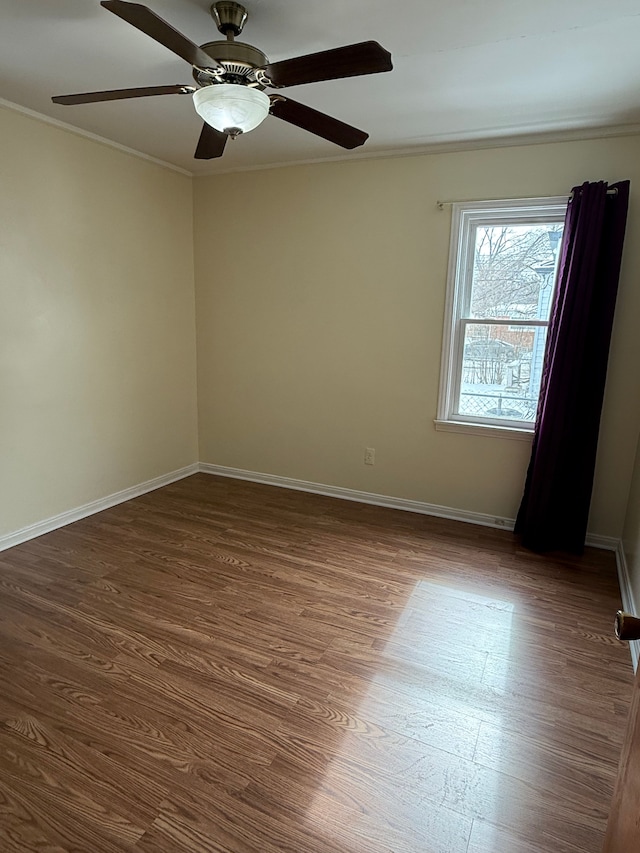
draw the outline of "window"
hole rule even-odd
[[[511,431],[525,436],[534,426],[551,304],[567,202],[566,197],[466,203],[453,204],[452,228],[439,405],[436,428],[464,432]]]

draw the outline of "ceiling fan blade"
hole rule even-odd
[[[389,71],[392,70],[391,54],[374,41],[368,41],[268,64],[264,69],[273,86],[284,87],[307,83]]]
[[[270,113],[275,116],[323,138],[344,148],[353,149],[363,144],[367,139],[369,134],[307,106],[279,95],[272,95]]]
[[[212,127],[206,123],[204,123],[194,156],[197,159],[211,159],[219,157],[223,154],[228,136]]]
[[[121,89],[64,95],[52,97],[52,101],[57,104],[72,105],[151,96],[173,94],[191,94],[195,91],[195,87],[186,85],[169,85],[163,86]]]
[[[214,68],[225,70],[218,62],[207,55],[203,50],[144,5],[118,0],[102,0],[102,6],[166,47],[193,66],[204,68]]]

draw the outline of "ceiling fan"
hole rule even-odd
[[[248,14],[244,6],[232,0],[219,0],[210,9],[219,31],[226,37],[226,41],[214,41],[198,46],[145,6],[122,0],[102,0],[100,5],[143,32],[191,64],[196,85],[172,85],[72,94],[53,97],[53,103],[69,105],[170,94],[191,94],[197,112],[205,121],[195,152],[196,159],[210,159],[222,156],[228,137],[232,139],[257,127],[269,114],[313,133],[346,149],[352,149],[363,144],[368,137],[367,133],[280,94],[267,95],[263,90],[268,87],[278,89],[301,84],[388,71],[392,69],[391,54],[373,40],[271,63],[260,49],[234,39],[242,33]]]

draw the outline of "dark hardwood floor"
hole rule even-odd
[[[0,554],[0,850],[92,853],[212,851],[248,853],[600,853],[631,693],[632,671],[628,649],[613,638],[613,617],[620,605],[613,554],[590,549],[582,559],[541,557],[520,549],[510,533],[198,474]]]

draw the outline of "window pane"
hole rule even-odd
[[[478,225],[476,231],[470,312],[472,318],[512,318],[516,320],[548,319],[555,276],[558,248],[564,224],[557,222],[493,226]]]
[[[462,369],[458,414],[462,416],[522,421],[533,423],[535,419],[542,369],[547,330],[546,326],[533,328],[515,325],[467,324],[465,330]]]

